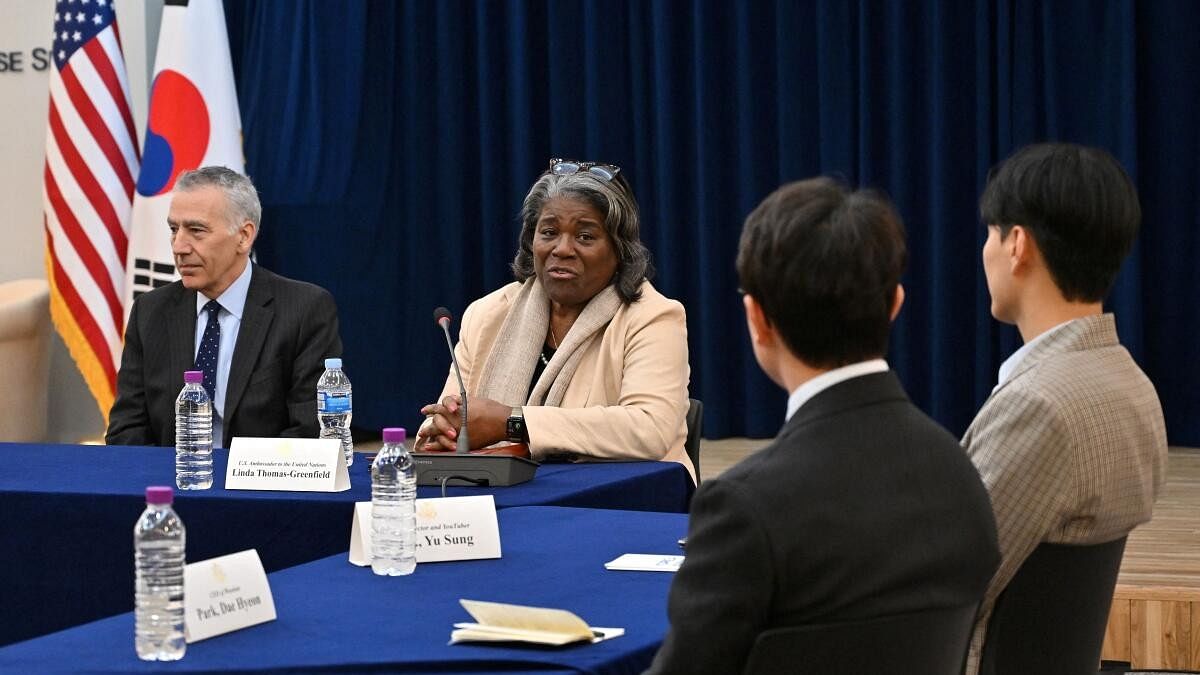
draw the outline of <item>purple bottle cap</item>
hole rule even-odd
[[[198,384],[203,382],[203,371],[195,370],[184,371],[184,382],[189,384],[194,383]]]
[[[384,443],[404,443],[406,439],[406,430],[403,428],[394,427],[392,428],[385,428],[382,430],[383,440]]]
[[[166,504],[172,504],[173,500],[173,488],[166,486],[152,486],[146,488],[145,494],[147,504],[161,505]]]

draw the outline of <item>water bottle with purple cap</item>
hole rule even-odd
[[[186,537],[184,525],[172,508],[173,492],[170,487],[155,486],[146,488],[146,508],[134,527],[135,577],[135,651],[140,659],[151,661],[173,661],[182,658],[186,650],[184,627],[184,577]]]
[[[175,438],[176,446],[176,486],[182,490],[197,490],[210,488],[212,484],[213,465],[212,452],[213,443],[212,432],[212,404],[203,386],[203,371],[191,370],[184,373],[184,386],[176,400]]]
[[[416,527],[415,510],[416,482],[412,458],[405,446],[406,432],[404,428],[384,428],[383,433],[383,445],[376,457],[371,469],[372,481],[372,569],[376,575],[394,576],[411,574],[415,569]]]

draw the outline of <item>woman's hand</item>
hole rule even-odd
[[[461,398],[457,395],[448,395],[440,402],[424,406],[421,411],[427,418],[418,431],[414,449],[426,451],[454,451],[457,447],[457,441],[461,425]],[[470,449],[481,448],[507,439],[507,419],[511,412],[512,407],[487,398],[473,398],[468,401],[468,421]]]
[[[461,417],[460,410],[461,400],[458,395],[448,395],[439,403],[433,403],[422,407],[420,412],[426,416],[426,420],[418,430],[413,449],[427,451],[452,451],[456,449],[458,432],[461,425]]]

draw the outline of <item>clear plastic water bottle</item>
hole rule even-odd
[[[140,659],[150,661],[173,661],[182,658],[186,650],[184,627],[184,595],[185,529],[179,517],[172,509],[173,493],[171,487],[148,487],[145,492],[147,505],[134,529],[135,573],[135,650]]]
[[[372,466],[372,569],[376,575],[396,576],[410,574],[415,570],[416,530],[415,504],[416,494],[416,480],[412,458],[404,445],[406,433],[404,428],[384,428],[383,433],[383,445]]]
[[[342,369],[342,360],[338,358],[326,358],[324,364],[326,369],[317,384],[317,405],[318,419],[321,429],[319,438],[338,438],[341,442],[347,467],[353,464],[353,443],[350,426],[352,415],[352,389],[350,381]]]
[[[182,490],[196,490],[209,489],[212,484],[213,465],[212,452],[213,443],[212,432],[212,404],[202,384],[203,371],[185,371],[184,376],[185,384],[176,401],[176,486]]]

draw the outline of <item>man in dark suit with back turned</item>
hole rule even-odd
[[[686,558],[671,587],[668,609],[671,627],[649,673],[739,673],[758,635],[767,629],[868,619],[939,608],[972,607],[979,602],[999,561],[993,517],[986,490],[954,438],[915,407],[884,360],[890,324],[905,298],[899,280],[907,261],[903,224],[885,198],[865,191],[850,192],[830,179],[820,178],[787,184],[766,198],[746,219],[736,260],[754,355],[768,377],[789,392],[786,423],[771,444],[698,489],[692,502]],[[784,666],[785,672],[804,672],[803,662]]]
[[[262,207],[250,179],[225,167],[206,167],[181,174],[175,186],[168,218],[174,257],[181,280],[139,296],[130,311],[115,398],[105,439],[108,444],[174,446],[174,401],[182,387],[184,370],[205,370],[204,385],[214,403],[214,447],[226,447],[234,436],[268,436],[317,437],[319,428],[316,416],[316,383],[323,370],[323,359],[342,355],[336,307],[331,294],[316,286],[278,276],[251,262],[250,253],[259,229]]]

